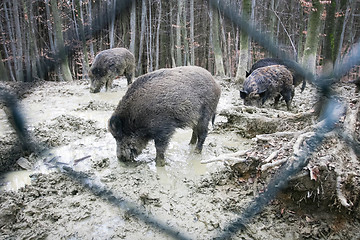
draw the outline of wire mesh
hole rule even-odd
[[[288,180],[307,165],[312,154],[321,144],[326,134],[335,129],[341,117],[345,115],[346,109],[345,104],[340,101],[335,92],[331,90],[331,86],[337,82],[355,66],[360,64],[360,43],[356,43],[351,49],[343,58],[336,61],[333,71],[317,77],[293,61],[289,61],[289,66],[305,78],[318,89],[319,98],[326,98],[327,100],[322,102],[321,108],[323,113],[317,126],[314,135],[307,140],[307,147],[303,148],[299,155],[295,156],[294,160],[281,167],[276,175],[268,184],[265,191],[253,200],[238,217],[227,226],[224,229],[215,239],[229,239],[238,231],[244,229],[254,216],[261,212],[268,203],[275,198],[277,193],[286,186]],[[61,165],[54,162],[54,166],[62,172],[80,183],[98,197],[130,213],[135,217],[152,227],[156,228],[175,239],[191,239],[191,237],[177,229],[170,227],[159,219],[150,215],[141,207],[116,195],[105,187],[93,183],[89,177],[66,166]],[[260,32],[252,25],[235,11],[236,6],[224,1],[214,0],[210,0],[211,6],[218,10],[224,17],[250,36],[255,41],[266,49],[271,54],[285,60],[290,59],[289,56],[271,41],[270,37],[265,34]],[[16,95],[8,92],[4,89],[0,89],[0,97],[6,108],[8,109],[7,114],[12,126],[15,130],[23,148],[35,152],[41,149],[35,142],[30,139],[24,117],[19,109]],[[115,11],[117,16],[128,9],[131,5],[132,1],[117,0]],[[360,151],[359,144],[344,132],[338,133],[354,150],[358,155]],[[84,31],[89,32],[91,27],[92,34],[97,34],[101,29],[107,25],[107,18],[103,21],[94,21],[94,24]],[[53,71],[57,63],[56,62],[46,63],[46,67],[47,71]],[[60,49],[55,57],[60,55],[63,51],[73,53],[71,45],[68,49]],[[37,154],[44,154],[45,150]],[[86,39],[90,36],[86,34]],[[103,17],[100,13],[99,17]]]

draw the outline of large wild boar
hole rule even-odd
[[[291,72],[283,65],[272,65],[270,66],[262,67],[255,70],[248,76],[244,82],[243,86],[243,90],[240,91],[240,96],[244,101],[244,105],[248,105],[255,106],[259,107],[263,105],[267,99],[271,98],[275,98],[275,107],[277,107],[278,101],[282,95],[287,105],[287,109],[290,110],[291,102],[294,95],[293,77]]]
[[[104,85],[105,85],[107,91],[111,88],[113,80],[117,77],[125,75],[127,79],[128,85],[130,85],[135,75],[135,59],[132,53],[128,50],[124,48],[113,48],[111,49],[103,50],[96,55],[93,63],[89,71],[89,76],[91,83],[90,88],[90,92],[95,93],[99,92]]]
[[[246,77],[247,77],[255,70],[261,67],[269,66],[274,65],[283,65],[287,67],[291,72],[293,76],[293,85],[296,87],[302,83],[301,91],[303,91],[304,90],[306,86],[306,82],[304,77],[300,74],[298,73],[289,66],[286,65],[289,64],[296,64],[296,62],[290,60],[286,60],[275,58],[263,58],[265,59],[261,59],[254,63],[248,73],[246,70]]]
[[[193,131],[190,144],[196,144],[196,152],[201,152],[206,137],[208,132],[208,125],[210,120],[214,121],[216,109],[220,96],[221,91],[219,86],[208,71],[200,67],[190,66],[165,69],[161,69],[138,77],[130,87],[118,105],[117,108],[109,120],[108,127],[110,131],[116,140],[117,146],[117,156],[120,161],[133,161],[136,156],[138,156],[150,140],[154,139],[156,150],[156,165],[161,166],[165,165],[164,154],[170,139],[176,128],[181,128],[190,127]]]

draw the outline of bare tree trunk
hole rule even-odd
[[[158,22],[156,36],[156,59],[155,70],[159,69],[159,57],[160,41],[160,28],[162,13],[162,9],[161,0],[159,0],[158,3]]]
[[[80,37],[82,44],[82,55],[83,53],[82,62],[82,79],[87,81],[88,77],[89,64],[87,47],[85,36],[84,27],[84,20],[82,6],[82,0],[76,0],[77,17],[78,19]]]
[[[8,75],[8,74],[4,65],[3,61],[1,57],[1,53],[0,55],[0,81],[7,81],[9,80]]]
[[[181,66],[182,64],[182,58],[181,51],[182,47],[181,42],[181,16],[183,9],[183,0],[178,0],[177,3],[178,8],[176,26],[176,47],[175,45],[176,51],[176,64],[177,66]]]
[[[194,31],[194,0],[190,0],[190,64],[193,65],[195,64],[195,48]]]
[[[116,0],[112,0],[112,1],[109,0],[108,3],[108,13],[111,13],[110,18],[111,18],[110,25],[109,38],[110,44],[110,48],[113,48],[114,46],[114,32],[115,18]]]
[[[153,70],[153,66],[152,45],[153,40],[152,39],[152,11],[151,0],[149,0],[148,11],[149,9],[149,17],[147,27],[148,31],[147,32],[148,39],[147,44],[147,58],[148,62],[147,66],[148,72],[152,72]]]
[[[342,30],[340,36],[339,46],[337,51],[337,55],[336,59],[339,60],[340,60],[341,55],[342,51],[343,44],[344,40],[344,35],[346,30],[345,28],[347,23],[349,19],[350,12],[351,10],[350,11],[351,7],[349,3],[348,5],[345,13],[345,17],[343,23]]]
[[[6,46],[5,33],[4,29],[2,25],[2,23],[0,20],[0,31],[2,36],[3,42],[3,47],[4,51],[5,59],[7,59],[8,72],[10,73],[10,77],[12,81],[16,81],[15,77],[13,73],[13,69],[12,69],[9,56],[8,51]],[[6,12],[6,8],[4,11]],[[5,3],[4,6],[6,5]]]
[[[183,4],[183,9],[182,13],[183,15],[183,19],[181,23],[182,35],[183,43],[184,47],[183,56],[183,66],[190,65],[189,46],[188,36],[187,27],[187,13],[186,8],[187,10],[186,1],[184,1]]]
[[[240,37],[240,46],[238,66],[236,74],[235,81],[239,84],[243,83],[245,79],[245,72],[246,72],[248,68],[249,56],[249,38],[247,34],[243,32],[241,32]],[[244,0],[243,2],[242,11],[242,15],[249,21],[251,20],[251,16],[252,4],[251,0]]]
[[[302,65],[308,70],[315,74],[316,70],[316,58],[319,40],[321,17],[323,10],[323,6],[320,2],[320,0],[312,0],[313,8],[314,9],[310,14],[307,31],[307,35],[305,44],[303,57],[302,61]]]
[[[19,22],[20,17],[18,9],[18,0],[13,0],[14,21],[15,22],[16,42],[16,54],[14,51],[14,57],[18,58],[17,63],[15,67],[16,76],[18,81],[23,81],[24,76],[23,75],[23,60],[22,62],[23,54],[23,38],[22,31],[20,25],[20,20]]]
[[[222,45],[223,45],[222,49],[224,54],[225,59],[224,64],[224,71],[226,75],[229,75],[230,70],[229,61],[230,57],[229,56],[227,45],[226,35],[224,27],[225,27],[225,25],[221,16],[219,16],[219,20],[220,24],[221,32]]]
[[[213,46],[212,44],[215,60],[215,75],[223,77],[225,76],[224,66],[223,62],[222,51],[220,43],[219,28],[219,17],[218,10],[211,7],[210,8],[210,12],[212,12],[212,26],[211,24],[212,32],[212,38]]]
[[[55,45],[57,50],[57,55],[60,67],[59,78],[62,81],[70,81],[73,79],[72,78],[68,62],[68,58],[64,44],[64,40],[62,30],[62,25],[61,20],[59,15],[57,1],[55,0],[51,0],[51,4],[52,12],[54,20],[55,32]]]
[[[33,11],[33,4],[30,3],[29,5],[30,27],[31,47],[30,45],[31,50],[32,68],[33,77],[39,77],[43,80],[45,78],[44,74],[44,70],[42,65],[40,61],[40,53],[37,41],[36,40],[36,34],[35,29],[37,29],[37,27]],[[25,4],[28,2],[26,1],[23,3]]]
[[[142,59],[143,49],[144,39],[146,28],[146,12],[147,14],[146,0],[142,0],[142,7],[141,24],[140,42],[139,45],[139,54],[137,67],[137,71],[139,75],[142,75]]]
[[[172,1],[170,1],[170,27],[171,25],[170,30],[170,51],[171,61],[172,65],[170,66],[175,67],[176,65],[175,59],[174,40],[173,23],[173,21],[172,6]]]
[[[89,31],[90,36],[92,39],[92,25],[93,27],[92,22],[92,7],[91,2],[93,1],[88,1],[88,5],[86,6],[88,6],[87,10],[89,26],[90,26]],[[94,50],[94,46],[92,41],[90,41],[90,53],[91,59],[94,59],[95,55]]]
[[[130,44],[129,49],[134,55],[135,57],[135,52],[136,34],[136,1],[133,1],[132,3],[130,17],[130,27],[131,31],[130,38]]]

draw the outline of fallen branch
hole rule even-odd
[[[269,157],[264,160],[265,163],[269,163],[271,161],[275,158],[276,158],[278,154],[280,151],[281,150],[279,150],[272,152],[269,156]]]
[[[219,161],[224,162],[227,160],[234,161],[240,160],[240,162],[243,160],[238,157],[246,155],[250,150],[241,150],[233,153],[225,154],[224,154],[217,157],[206,160],[202,160],[201,163],[204,164],[215,162]]]
[[[301,147],[303,143],[305,140],[305,138],[309,138],[315,135],[315,132],[308,132],[301,134],[297,139],[293,147],[293,152],[294,156],[300,156]]]
[[[271,168],[273,168],[282,164],[287,161],[287,158],[286,158],[284,159],[283,159],[269,163],[265,164],[261,166],[261,170],[262,172],[267,170]]]
[[[342,180],[340,175],[338,175],[336,179],[336,191],[337,197],[339,200],[341,204],[342,205],[347,208],[351,207],[352,205],[353,207],[353,203],[352,202],[347,200],[344,195],[342,191],[342,184],[341,182]]]

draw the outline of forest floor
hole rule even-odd
[[[284,103],[276,110],[269,103],[263,108],[245,107],[239,97],[239,92],[233,84],[219,79],[222,89],[217,118],[208,135],[201,155],[194,154],[188,143],[191,137],[190,129],[176,131],[166,154],[166,167],[156,167],[154,162],[155,154],[154,144],[150,143],[137,160],[139,164],[125,165],[117,160],[115,150],[115,141],[107,129],[107,122],[127,88],[125,79],[114,80],[114,88],[109,92],[90,94],[88,84],[78,81],[68,83],[60,82],[44,82],[23,91],[21,106],[32,136],[38,142],[50,149],[37,155],[23,155],[14,149],[17,144],[15,132],[9,127],[4,111],[0,110],[0,163],[2,171],[0,197],[0,239],[173,239],[162,230],[146,223],[130,207],[146,212],[146,217],[152,217],[192,239],[214,239],[266,188],[267,182],[272,178],[284,161],[288,161],[295,150],[294,145],[304,145],[306,141],[298,141],[301,136],[306,139],[316,123],[316,117],[310,112],[316,101],[316,90],[308,85],[302,94],[297,87],[291,113],[287,111]],[[360,169],[359,159],[335,133],[329,135],[312,156],[308,165],[262,212],[251,219],[246,229],[233,234],[233,239],[360,239],[360,198]],[[359,117],[357,112],[360,101],[352,86],[340,82],[335,88],[349,109],[347,113],[355,112],[354,130],[359,137]],[[72,169],[78,173],[74,176],[66,169]],[[344,123],[351,117],[342,117]]]

